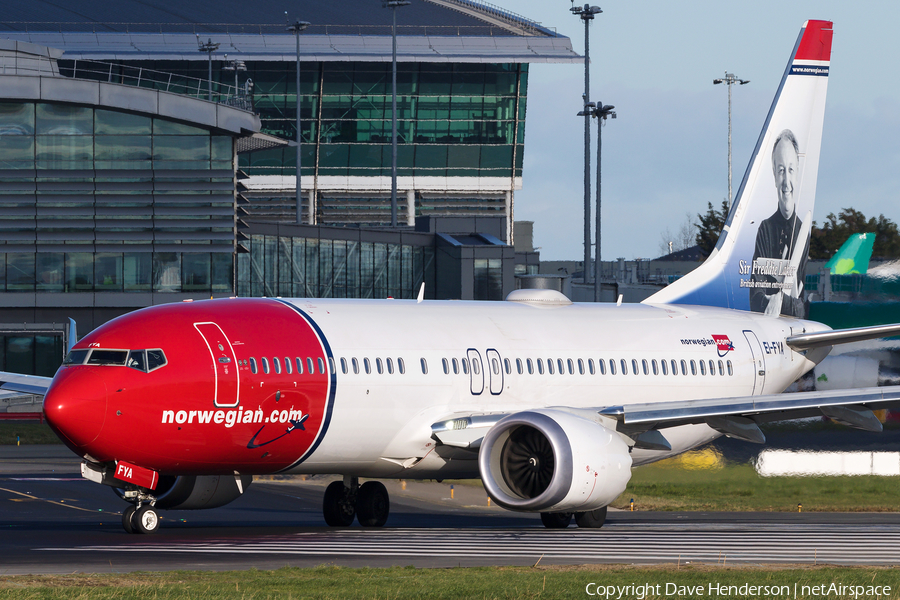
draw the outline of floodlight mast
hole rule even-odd
[[[219,48],[220,44],[211,42],[211,38],[210,37],[206,43],[201,42],[199,34],[196,34],[198,45],[198,49],[200,52],[204,52],[208,54],[208,100],[212,101],[212,62],[211,57],[213,52],[214,52]]]
[[[391,226],[395,228],[398,224],[397,187],[397,96],[396,92],[397,86],[397,47],[396,24],[396,8],[411,4],[410,0],[383,0],[382,8],[392,8],[392,135],[391,192]]]
[[[728,88],[728,205],[730,210],[732,200],[732,84],[737,83],[744,85],[750,82],[749,80],[744,80],[737,78],[734,74],[726,72],[725,77],[718,79],[714,79],[713,83],[716,84],[726,83]]]
[[[590,283],[591,240],[590,231],[591,226],[590,217],[590,112],[586,109],[578,115],[584,115],[584,243],[583,283]],[[586,105],[590,96],[589,60],[589,26],[595,15],[602,13],[601,7],[585,4],[581,6],[574,6],[574,0],[572,0],[573,5],[569,11],[583,20],[585,28],[585,84],[583,98],[583,103]]]
[[[287,30],[293,33],[296,39],[296,189],[295,196],[296,200],[295,215],[295,224],[302,224],[302,202],[301,179],[301,166],[302,162],[301,151],[301,111],[300,66],[300,42],[299,44],[300,33],[308,27],[311,23],[297,19],[288,25]],[[310,201],[309,214],[309,224],[315,224],[315,214],[313,203]],[[287,18],[287,11],[285,15]]]

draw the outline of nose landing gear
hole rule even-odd
[[[386,522],[389,515],[390,505],[388,492],[382,483],[375,481],[369,481],[360,486],[358,482],[358,477],[345,477],[343,481],[332,482],[326,489],[323,502],[323,513],[326,523],[333,527],[345,527],[351,525],[355,516],[363,527],[382,527]]]
[[[155,507],[156,502],[156,498],[148,494],[141,493],[137,493],[135,504],[130,505],[123,511],[122,518],[123,527],[127,533],[135,533],[148,534],[158,531],[160,523],[159,515]]]

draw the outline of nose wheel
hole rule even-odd
[[[124,530],[128,533],[134,533],[149,534],[158,531],[160,523],[160,519],[156,508],[155,507],[156,499],[150,495],[144,494],[139,494],[135,504],[131,504],[122,512],[122,523]]]
[[[382,527],[386,522],[389,515],[390,505],[388,492],[382,483],[375,481],[369,481],[360,486],[357,477],[349,477],[342,481],[332,482],[326,489],[323,501],[323,513],[326,523],[332,527],[346,527],[351,525],[355,517],[363,527]]]

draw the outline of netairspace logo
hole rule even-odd
[[[792,586],[788,585],[755,585],[747,583],[739,585],[728,585],[711,582],[705,585],[681,585],[671,582],[655,584],[648,583],[623,585],[605,585],[601,583],[594,582],[586,584],[585,593],[589,596],[603,598],[607,600],[643,600],[650,597],[689,597],[708,596],[712,598],[732,597],[737,598],[788,598],[837,597],[866,598],[891,597],[892,586],[876,585],[849,585],[833,582],[810,585],[796,583]]]

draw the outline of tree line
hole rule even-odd
[[[866,218],[862,212],[852,208],[843,208],[838,215],[829,213],[821,227],[815,220],[812,225],[809,258],[827,260],[840,248],[850,235],[860,233],[876,233],[872,256],[873,260],[892,260],[900,258],[900,232],[897,224],[881,214],[877,217]],[[707,213],[696,215],[699,222],[694,224],[697,230],[694,240],[704,254],[709,255],[715,246],[728,214],[728,203],[724,200],[717,210],[709,201]]]

